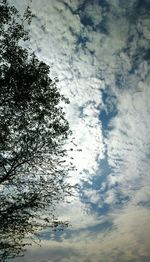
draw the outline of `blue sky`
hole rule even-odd
[[[149,44],[150,40],[150,1],[126,0],[96,0],[90,1],[86,0],[33,0],[31,4],[32,10],[38,16],[33,21],[31,28],[31,46],[38,56],[52,67],[51,74],[59,78],[59,87],[62,93],[69,97],[71,104],[65,109],[77,145],[82,148],[82,152],[73,151],[74,163],[79,171],[70,174],[69,180],[71,184],[77,183],[81,186],[79,193],[71,199],[71,204],[61,204],[57,211],[60,218],[69,221],[72,227],[59,233],[59,239],[52,233],[44,233],[41,244],[42,248],[32,246],[20,261],[54,261],[71,262],[76,261],[87,262],[146,261],[150,260],[149,246],[150,242],[149,221],[150,216],[149,205],[150,180],[149,171],[150,163],[149,159],[150,153],[150,68],[149,60],[150,56]],[[14,0],[13,2],[20,10],[24,9],[27,1]]]

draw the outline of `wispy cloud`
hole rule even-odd
[[[78,261],[87,262],[85,261],[93,262],[97,262],[100,258],[102,262],[103,261],[109,261],[113,262],[118,261],[149,261],[149,233],[150,233],[147,229],[147,225],[149,221],[149,210],[142,208],[137,208],[129,207],[124,210],[117,213],[111,214],[111,220],[113,220],[114,224],[113,228],[110,230],[109,228],[102,232],[97,231],[95,235],[87,229],[87,230],[79,232],[72,237],[64,239],[64,242],[50,241],[43,241],[41,250],[35,246],[31,247],[26,253],[26,257],[19,261],[61,261],[72,261],[70,262]]]

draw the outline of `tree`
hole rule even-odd
[[[29,35],[25,27],[30,24],[33,16],[28,6],[23,16],[20,16],[18,11],[14,6],[10,6],[6,0],[1,0],[0,3],[0,201],[0,221],[5,217],[6,221],[9,213],[23,210],[28,213],[30,219],[43,208],[49,212],[45,214],[52,214],[52,206],[67,193],[70,193],[70,186],[66,183],[65,178],[67,173],[70,169],[70,165],[66,163],[65,159],[67,152],[64,146],[71,132],[61,103],[68,103],[68,99],[61,95],[57,87],[57,79],[52,80],[49,75],[50,69],[48,65],[38,59],[35,54],[28,49],[24,47],[24,42],[29,40]],[[9,231],[5,224],[1,233],[4,237],[4,232]]]
[[[52,205],[49,209],[49,212],[46,212],[46,214],[43,214],[45,209],[45,201],[43,205],[39,194],[39,201],[29,201],[29,198],[27,197],[28,201],[23,203],[22,199],[22,195],[20,194],[18,199],[13,203],[8,203],[8,198],[2,203],[8,207],[1,209],[0,216],[0,261],[6,261],[6,259],[15,257],[16,256],[23,256],[27,246],[32,244],[32,237],[37,243],[37,237],[41,238],[40,237],[40,230],[48,230],[50,236],[51,231],[62,230],[68,226],[68,222],[58,220],[53,214]],[[31,237],[26,237],[29,235]],[[34,196],[32,193],[32,197]]]
[[[52,173],[59,163],[58,159],[60,155],[64,155],[65,151],[62,151],[62,145],[68,136],[69,132],[69,125],[64,115],[63,108],[59,106],[61,101],[68,102],[59,92],[55,83],[49,76],[49,66],[38,59],[35,55],[30,53],[19,44],[21,40],[26,41],[28,38],[28,32],[24,30],[24,21],[30,22],[31,18],[31,13],[29,8],[25,11],[23,18],[19,18],[19,14],[15,7],[10,7],[5,0],[0,8],[1,16],[0,25],[1,29],[0,34],[0,89],[1,93],[0,102],[0,163],[1,170],[0,177],[0,183],[11,180],[22,172],[22,166],[24,166],[24,172],[30,173],[28,168],[33,168],[33,163],[37,172],[37,167],[42,164],[46,158],[50,163],[50,169]],[[44,167],[44,172],[45,174],[45,165]]]

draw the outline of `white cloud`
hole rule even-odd
[[[36,50],[39,57],[51,65],[53,65],[52,71],[52,75],[57,75],[60,80],[59,85],[63,93],[69,96],[71,104],[67,109],[67,115],[75,137],[75,141],[82,150],[82,152],[74,151],[73,158],[79,173],[83,172],[82,178],[88,176],[84,174],[84,169],[88,169],[90,174],[94,174],[98,168],[97,163],[97,158],[103,158],[104,151],[104,147],[100,122],[99,119],[99,113],[98,108],[100,108],[102,101],[100,90],[102,87],[101,81],[95,78],[95,66],[92,65],[92,60],[88,50],[83,51],[81,47],[78,53],[75,52],[76,46],[77,36],[83,33],[83,26],[80,22],[79,16],[74,14],[64,5],[63,1],[53,1],[50,3],[46,0],[43,3],[41,7],[41,1],[32,1],[33,12],[38,16],[33,21],[31,33],[31,42],[34,49]],[[79,177],[73,178],[72,179],[79,182]],[[80,115],[83,109],[83,116],[81,119]]]
[[[75,162],[80,173],[85,169],[89,170],[89,174],[94,174],[98,168],[96,160],[104,158],[105,146],[106,142],[108,150],[108,162],[114,169],[115,177],[111,174],[106,182],[111,188],[114,181],[118,182],[122,191],[127,191],[129,196],[133,196],[129,189],[129,183],[134,184],[136,179],[138,186],[147,184],[147,167],[145,167],[149,150],[149,113],[150,109],[148,105],[150,96],[148,88],[149,78],[149,67],[147,61],[139,60],[139,64],[134,74],[128,73],[132,70],[133,64],[133,57],[139,48],[143,47],[147,48],[147,41],[149,38],[148,26],[150,20],[146,17],[137,17],[137,23],[131,23],[126,14],[126,9],[131,10],[133,4],[134,7],[134,2],[120,6],[119,1],[112,1],[109,7],[109,11],[105,13],[106,26],[109,34],[100,33],[99,31],[93,31],[92,28],[86,27],[82,24],[79,15],[73,14],[72,10],[76,11],[79,6],[79,1],[52,1],[44,0],[42,6],[40,0],[33,0],[32,5],[33,10],[39,19],[33,21],[31,39],[33,47],[42,49],[38,56],[53,66],[52,73],[57,74],[60,79],[60,86],[63,93],[70,97],[71,103],[67,110],[67,115],[70,121],[77,144],[83,149],[82,153],[74,152]],[[118,115],[110,122],[110,126],[114,129],[108,132],[108,138],[104,141],[102,131],[102,126],[99,120],[99,110],[104,107],[100,90],[105,88],[105,84],[111,86],[111,93],[116,96]],[[96,0],[94,3],[86,5],[84,11],[96,24],[102,20],[102,7],[98,6]],[[77,39],[80,34],[88,38],[84,48],[78,45],[78,50],[76,53],[77,43]],[[116,74],[121,74],[121,84],[125,89],[121,90],[116,87]],[[115,195],[111,190],[107,194],[106,202],[113,202]],[[16,0],[15,2],[21,8],[26,1],[21,2]],[[103,82],[97,79],[97,74],[104,78]],[[139,37],[138,32],[144,33],[144,39]],[[129,36],[133,36],[129,47],[128,42]],[[128,47],[129,52],[124,52],[123,48]],[[91,55],[90,51],[94,51],[94,55]],[[144,177],[142,182],[140,176]],[[87,176],[85,173],[82,178]]]
[[[143,186],[145,187],[149,179],[149,173],[148,168],[150,144],[149,145],[150,137],[150,120],[149,113],[150,109],[148,99],[149,101],[150,94],[148,86],[143,84],[142,89],[136,93],[136,89],[128,90],[128,89],[121,92],[116,92],[118,99],[118,114],[111,122],[111,127],[114,129],[108,133],[108,139],[106,139],[108,151],[108,160],[110,165],[113,169],[113,173],[115,173],[115,177],[110,174],[108,183],[111,187],[114,180],[119,183],[119,188],[123,191],[125,195],[129,197],[134,198],[136,193],[134,192],[134,188],[140,188],[143,192]],[[141,198],[142,201],[142,195]]]
[[[28,261],[61,261],[68,261],[72,262],[76,261],[87,262],[85,261],[95,262],[99,261],[99,257],[103,261],[113,262],[120,261],[148,261],[148,257],[150,256],[149,245],[149,235],[150,233],[147,227],[149,220],[150,211],[144,208],[136,208],[132,206],[128,206],[124,211],[120,211],[117,213],[112,214],[111,218],[114,222],[114,225],[112,229],[109,229],[102,232],[96,232],[96,234],[92,234],[88,229],[84,231],[79,232],[73,237],[66,238],[63,242],[51,241],[43,241],[41,248],[40,248],[35,245],[28,249],[25,258],[20,258],[19,262]],[[16,258],[16,262],[18,261]]]
[[[60,80],[59,87],[65,95],[69,96],[71,103],[66,109],[68,118],[75,137],[75,141],[82,152],[74,151],[72,155],[79,174],[73,174],[70,180],[75,183],[83,179],[88,182],[91,175],[95,175],[98,168],[98,161],[104,158],[107,147],[107,161],[113,172],[106,176],[98,191],[92,188],[84,190],[90,201],[102,207],[104,203],[115,208],[119,201],[118,194],[123,197],[122,204],[123,211],[118,210],[118,214],[113,214],[111,209],[109,215],[114,224],[114,229],[109,232],[100,233],[96,236],[88,232],[89,225],[96,225],[100,219],[94,213],[93,217],[86,209],[86,204],[81,203],[80,199],[73,200],[69,207],[64,206],[60,207],[63,219],[70,218],[75,229],[87,228],[87,232],[82,233],[70,240],[66,240],[62,243],[50,242],[51,247],[47,242],[43,242],[43,250],[51,262],[49,250],[62,248],[73,249],[83,261],[99,261],[99,256],[105,261],[142,261],[143,257],[149,255],[147,226],[148,222],[149,212],[146,208],[149,198],[149,182],[150,126],[150,88],[149,65],[142,52],[149,48],[149,19],[145,16],[135,16],[133,7],[136,1],[121,2],[114,0],[109,3],[109,11],[105,13],[105,25],[108,32],[107,34],[99,30],[94,30],[81,24],[82,11],[76,16],[71,12],[77,10],[81,1],[47,1],[33,0],[32,7],[39,19],[33,21],[31,36],[32,45],[39,57],[54,67],[51,69],[52,75],[57,75]],[[99,118],[100,111],[108,106],[104,104],[101,91],[106,89],[110,97],[109,108],[116,107],[118,114],[110,120],[109,127],[105,138],[103,135],[102,124]],[[84,12],[91,18],[95,26],[102,21],[102,7],[96,5],[96,0],[94,5],[87,4]],[[64,257],[62,261],[76,261],[76,254],[69,257]],[[76,44],[79,36],[86,38],[85,43]],[[135,20],[131,22],[131,18],[126,15],[132,11]],[[15,0],[21,9],[24,1]],[[140,203],[145,203],[145,208],[140,207]],[[126,208],[126,197],[130,205]],[[31,252],[34,257],[37,250]],[[84,172],[85,168],[89,172]],[[117,84],[117,76],[119,79]]]

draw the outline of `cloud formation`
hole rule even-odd
[[[148,210],[150,183],[149,173],[150,137],[150,87],[150,51],[149,46],[150,36],[149,1],[128,0],[122,1],[115,0],[111,1],[59,0],[55,1],[43,0],[33,0],[31,6],[37,16],[33,21],[31,32],[31,44],[38,57],[52,66],[51,74],[58,77],[60,81],[58,85],[62,92],[69,97],[71,103],[66,111],[75,139],[75,143],[81,148],[82,152],[74,151],[73,155],[75,164],[78,170],[78,174],[73,173],[69,179],[74,183],[78,182],[82,188],[77,199],[72,199],[70,206],[58,207],[63,219],[70,218],[72,225],[72,236],[62,235],[62,243],[51,242],[51,249],[47,242],[43,242],[43,252],[46,252],[45,259],[49,249],[53,258],[48,261],[58,261],[58,257],[54,253],[60,250],[62,261],[76,261],[80,256],[80,261],[99,261],[99,257],[104,261],[148,261],[150,256],[148,246],[149,241],[148,226],[149,210]],[[90,225],[95,226],[110,220],[113,226],[106,228],[105,231],[98,227],[98,234],[92,233],[89,229]],[[26,1],[15,0],[14,3],[23,9]],[[61,254],[66,248],[69,257]],[[32,252],[36,255],[37,249]]]
[[[117,213],[111,214],[111,219],[114,223],[113,229],[105,229],[105,231],[101,232],[98,231],[93,233],[87,229],[84,231],[80,231],[72,237],[64,239],[61,241],[43,241],[41,250],[37,246],[33,246],[27,251],[26,255],[27,256],[18,261],[39,261],[39,262],[44,261],[56,261],[73,262],[78,261],[85,262],[87,261],[92,262],[103,261],[108,261],[115,262],[116,260],[121,262],[128,261],[142,261],[149,262],[149,231],[147,230],[148,218],[150,214],[148,210],[144,208],[137,208],[129,207],[124,210]]]

